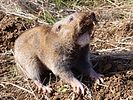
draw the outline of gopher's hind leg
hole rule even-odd
[[[45,72],[47,69],[45,65],[41,63],[42,62],[38,59],[39,58],[35,56],[34,57],[32,53],[28,54],[30,53],[16,52],[15,57],[16,60],[19,65],[18,67],[20,67],[20,68],[25,75],[29,78],[32,79],[38,88],[39,90],[43,90],[44,93],[49,92],[51,92],[51,88],[47,87],[49,86],[44,86],[43,84],[45,80],[43,80],[47,77],[44,77],[48,75],[45,75]]]

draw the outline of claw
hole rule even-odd
[[[47,86],[43,86],[39,81],[35,80],[34,82],[38,88],[39,92],[40,91],[42,90],[44,94],[48,92],[49,93],[51,93],[52,90],[53,89]]]
[[[73,91],[77,93],[78,95],[80,93],[84,95],[84,89],[82,84],[76,79],[74,79],[71,84],[73,88]]]
[[[44,94],[47,93],[51,93],[52,89],[52,88],[45,86],[43,86],[42,89]]]
[[[90,75],[91,79],[96,80],[96,82],[97,84],[104,83],[104,81],[102,77],[104,76],[104,75],[97,73],[92,69],[94,68],[90,68]]]
[[[40,91],[43,85],[38,81],[36,79],[34,82],[36,86],[37,86],[39,91]]]

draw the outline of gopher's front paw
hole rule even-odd
[[[78,95],[80,93],[84,95],[84,90],[83,86],[80,81],[79,81],[76,79],[74,79],[71,83],[72,88],[73,86],[73,91],[77,93]]]
[[[98,84],[104,83],[104,81],[102,77],[105,75],[103,75],[98,73],[93,70],[93,68],[90,68],[90,69],[89,73],[90,71],[89,75],[91,79],[96,81],[97,85]]]
[[[51,93],[52,90],[53,89],[47,86],[45,86],[38,81],[35,80],[34,82],[38,88],[39,92],[40,91],[42,90],[44,94],[49,93]]]

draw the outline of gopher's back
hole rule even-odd
[[[37,47],[40,47],[40,43],[42,40],[40,39],[44,38],[50,28],[50,26],[45,25],[41,25],[43,26],[40,26],[33,28],[29,30],[28,30],[20,35],[15,42],[14,55],[16,63],[18,63],[21,67],[21,69],[29,78],[34,79],[40,80],[38,79],[39,74],[38,69],[42,65],[38,58],[36,53],[39,48]]]
[[[36,45],[37,41],[41,41],[39,40],[41,36],[42,38],[42,35],[47,33],[47,30],[49,30],[50,26],[46,25],[40,25],[42,26],[35,27],[26,31],[23,33],[16,39],[15,44],[15,51],[16,53],[18,49],[22,49],[23,47],[27,45],[32,45],[30,46]]]

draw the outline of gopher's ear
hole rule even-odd
[[[95,24],[99,23],[98,22],[98,19],[97,21],[96,16],[94,12],[91,12],[90,17]]]

